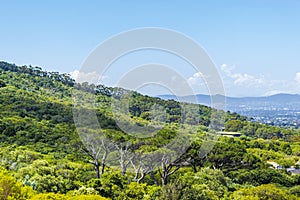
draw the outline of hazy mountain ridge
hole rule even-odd
[[[251,104],[259,106],[262,104],[256,104],[259,103],[267,103],[270,105],[276,104],[287,105],[293,103],[300,104],[300,95],[298,94],[292,94],[280,93],[282,94],[277,94],[269,96],[255,97],[232,97],[224,96],[226,101],[226,103],[229,108],[233,106],[234,103],[236,107],[239,104]],[[200,104],[209,105],[211,104],[211,99],[217,96],[218,95],[209,95],[199,94],[195,95],[183,96],[178,97],[174,95],[170,95],[169,94],[165,95],[159,95],[157,96],[163,99],[172,99],[190,103],[196,103]]]

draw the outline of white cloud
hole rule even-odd
[[[189,77],[187,81],[190,85],[202,85],[204,80],[204,75],[200,72],[196,72],[196,73],[192,75],[194,76]]]
[[[234,72],[236,65],[230,66],[226,64],[222,64],[220,67],[223,78],[223,81],[226,93],[230,96],[266,96],[281,93],[289,93],[293,94],[298,93],[299,95],[300,89],[300,72],[296,73],[294,80],[281,80],[271,79],[271,77],[262,75],[263,74],[257,75],[245,73],[240,73]]]
[[[230,72],[236,68],[236,66],[235,65],[229,66],[226,64],[222,64],[221,67],[222,70],[227,73],[232,73]]]
[[[99,83],[100,77],[100,75],[95,72],[88,72],[88,73],[77,71],[79,70],[75,70],[72,72],[70,72],[71,77],[74,79],[75,79],[76,82],[80,83],[87,82],[96,84]],[[102,77],[100,78],[102,79],[107,78],[104,76]]]
[[[257,84],[262,84],[264,81],[264,76],[262,75],[258,76],[254,76],[246,73],[235,73],[231,72],[237,67],[234,65],[229,67],[227,64],[223,64],[222,63],[221,68],[229,78],[233,79],[233,83],[236,85],[240,85],[249,86]]]
[[[204,74],[200,72],[197,72],[192,75],[192,76],[188,78],[186,83],[190,86],[193,91],[193,94],[210,94],[208,90],[206,79],[209,78],[209,75],[204,75]]]
[[[300,82],[300,72],[297,72],[295,78],[295,79],[299,84]]]

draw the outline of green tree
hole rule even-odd
[[[230,198],[234,200],[245,200],[249,199],[258,200],[295,200],[298,198],[295,196],[290,194],[286,191],[275,186],[276,185],[270,184],[266,184],[268,185],[261,185],[257,187],[241,189],[238,190],[233,193]]]
[[[0,173],[0,199],[3,200],[9,199],[18,200],[24,200],[30,198],[33,194],[34,196],[34,192],[32,188],[27,186],[23,186],[23,184],[19,182],[17,182],[15,178],[10,175],[7,171],[3,170],[1,170]]]

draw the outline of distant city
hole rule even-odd
[[[260,122],[266,124],[278,126],[283,127],[290,127],[299,128],[300,126],[300,104],[296,105],[298,104],[292,105],[287,103],[281,104],[268,104],[270,105],[264,104],[260,105],[262,104],[248,103],[250,104],[243,104],[235,105],[227,104],[227,109],[231,111],[232,112],[236,112],[242,115],[246,116],[252,121]]]
[[[239,98],[233,97],[226,97],[226,109],[231,112],[235,112],[248,117],[252,121],[283,127],[287,127],[300,128],[300,95],[288,94],[277,94],[272,96],[260,97],[243,97]],[[180,101],[193,103],[197,103],[209,106],[211,105],[211,96],[207,95],[197,95],[195,96],[188,96],[180,97]],[[173,95],[162,95],[158,97],[165,99],[172,99],[179,100]]]

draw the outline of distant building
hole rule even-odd
[[[292,167],[286,169],[287,172],[290,173],[292,174],[290,175],[300,175],[300,169],[296,169],[293,165]]]
[[[241,133],[237,132],[228,132],[223,131],[219,132],[216,132],[222,136],[229,137],[240,137],[241,135]]]
[[[300,175],[300,169],[298,169],[293,166],[289,167],[291,168],[286,168],[286,171],[292,175]],[[271,161],[267,161],[268,164],[271,165],[270,168],[275,169],[282,170],[283,168],[282,166],[275,162]],[[300,163],[298,162],[297,161],[296,165],[299,165]]]
[[[283,167],[277,163],[272,161],[267,161],[267,164],[271,165],[271,168],[281,170],[283,169]]]

